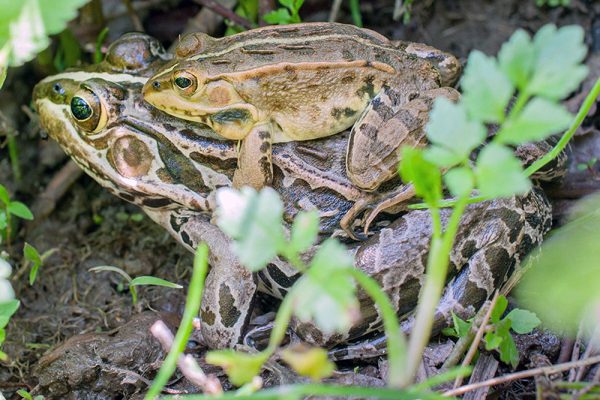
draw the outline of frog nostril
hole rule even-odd
[[[56,93],[60,95],[64,95],[64,88],[59,83],[55,83],[52,87],[53,91]]]
[[[159,81],[154,81],[152,84],[152,86],[153,88],[158,90],[158,88],[159,90],[161,85]]]

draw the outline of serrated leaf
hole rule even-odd
[[[558,29],[553,25],[546,25],[538,31],[533,40],[534,50],[536,57],[533,76],[527,87],[527,93],[534,95],[538,95],[555,100],[561,100],[576,89],[587,75],[588,68],[581,64],[587,53],[587,48],[584,43],[584,32],[582,27],[575,25],[565,26]]]
[[[520,162],[508,148],[499,144],[491,143],[484,147],[477,160],[475,173],[477,181],[477,185],[482,195],[490,198],[507,197],[514,195],[526,193],[531,188],[531,183],[524,173]]]
[[[147,285],[160,286],[179,289],[183,288],[183,286],[163,279],[151,276],[141,276],[133,279],[129,284],[135,286]]]
[[[495,138],[498,142],[508,144],[520,144],[535,141],[540,141],[554,134],[562,131],[568,128],[573,118],[572,114],[568,112],[564,106],[548,100],[540,98],[534,98],[525,107],[519,115],[505,123]]]
[[[414,185],[416,194],[422,198],[428,203],[433,205],[438,203],[442,196],[441,174],[437,166],[425,159],[423,150],[408,146],[402,147],[402,154],[399,166],[399,172],[402,178],[405,183],[411,183]]]
[[[455,167],[447,172],[444,176],[444,181],[450,192],[453,196],[458,197],[464,196],[469,194],[473,190],[474,186],[475,177],[472,170],[467,167]]]
[[[283,204],[276,191],[268,187],[263,189],[258,193],[249,187],[245,187],[240,191],[228,188],[224,188],[217,191],[217,224],[223,231],[233,239],[233,249],[242,264],[253,271],[260,270],[277,255],[278,251],[285,249],[286,243],[282,227],[283,219]]]
[[[359,305],[355,295],[355,285],[351,276],[342,270],[353,267],[353,260],[346,248],[334,239],[327,239],[319,248],[312,260],[308,271],[297,282],[296,296],[293,301],[294,314],[302,321],[314,321],[319,328],[325,333],[342,332],[346,330],[357,320],[359,313]]]
[[[281,351],[281,358],[294,369],[299,375],[308,377],[314,381],[318,381],[324,378],[330,377],[333,373],[335,369],[335,364],[328,359],[327,351],[323,349],[315,347],[309,348],[305,346],[292,346]]]
[[[33,215],[29,208],[24,204],[22,202],[16,201],[11,201],[7,208],[7,211],[11,213],[11,214],[23,219],[29,220],[33,220]]]
[[[500,322],[502,316],[507,308],[508,304],[508,301],[505,296],[501,295],[497,298],[494,308],[491,313],[490,317],[490,321],[495,324],[496,323]]]
[[[29,276],[29,285],[33,285],[36,279],[37,275],[39,269],[42,264],[42,260],[36,248],[27,243],[25,243],[23,251],[24,257],[32,263],[32,265]]]
[[[239,352],[232,350],[220,350],[218,351],[209,351],[206,356],[206,362],[210,364],[222,367],[225,371],[233,385],[238,386],[251,382],[254,377],[258,375],[263,364],[267,361],[268,357],[265,353],[250,354]]]
[[[428,139],[435,145],[446,149],[453,153],[461,160],[467,159],[473,149],[480,145],[486,136],[486,129],[479,121],[470,121],[467,116],[466,108],[461,104],[456,104],[446,98],[440,97],[435,100],[430,115],[429,121],[425,127]]]
[[[11,204],[10,203],[10,196],[6,187],[0,184],[0,201],[5,205]]]
[[[465,71],[461,81],[461,86],[463,90],[462,100],[471,118],[488,123],[498,123],[502,121],[504,117],[506,107],[514,91],[513,84],[499,67],[496,61],[493,57],[489,57],[479,51],[475,50],[470,53]],[[477,143],[478,144],[483,140],[483,136]]]
[[[17,311],[20,305],[19,301],[15,299],[4,302],[0,302],[0,328],[4,328],[8,323],[13,314]]]
[[[296,216],[292,225],[290,244],[290,251],[300,253],[305,251],[316,241],[319,230],[319,215],[315,210],[307,212],[301,212]]]
[[[541,324],[540,319],[536,315],[536,314],[527,310],[519,309],[513,309],[508,313],[506,317],[512,321],[511,327],[513,331],[517,333],[522,334],[530,333],[535,328]]]
[[[498,60],[500,68],[511,80],[514,85],[521,90],[525,87],[532,73],[535,60],[535,55],[532,41],[528,33],[522,29],[515,31],[509,40],[503,44],[498,54]]]

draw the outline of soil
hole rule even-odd
[[[44,190],[68,161],[56,143],[42,139],[34,115],[32,121],[23,108],[29,109],[33,85],[47,73],[47,66],[32,63],[11,71],[6,84],[0,93],[1,128],[16,133],[22,177],[16,178],[9,162],[7,147],[0,148],[0,183],[8,187],[14,198],[32,206],[37,217],[31,223],[19,224],[17,234],[10,244],[0,245],[13,261],[14,275],[12,282],[21,306],[9,325],[4,349],[11,361],[0,364],[0,392],[8,399],[19,399],[16,389],[28,389],[52,399],[109,399],[140,398],[164,356],[159,344],[149,335],[147,327],[156,319],[164,319],[174,328],[183,309],[185,291],[151,286],[138,287],[139,302],[135,305],[122,277],[112,272],[90,272],[90,268],[98,266],[117,266],[132,276],[150,275],[185,284],[190,276],[192,257],[163,230],[132,206],[111,195],[85,175],[75,180],[61,197],[43,197]],[[587,62],[591,71],[589,79],[566,103],[575,112],[593,81],[600,75],[600,4],[594,1],[571,0],[570,6],[555,8],[537,7],[534,0],[421,0],[415,2],[409,23],[405,24],[391,20],[393,0],[363,1],[361,5],[365,25],[393,39],[424,42],[457,55],[464,62],[470,50],[478,49],[492,56],[515,30],[520,28],[533,32],[546,23],[582,25],[591,51]],[[600,189],[600,163],[589,162],[600,155],[600,121],[595,107],[572,143],[569,173],[562,183],[548,189],[554,205],[556,223],[560,224],[578,199]],[[200,11],[200,6],[190,1],[173,1],[168,8],[157,1],[138,12],[148,31],[168,45],[180,34],[188,18]],[[560,351],[560,339],[545,332],[538,331],[534,334],[519,337],[517,342],[521,351],[521,368],[527,367],[541,354],[554,363]],[[385,370],[385,362],[370,360],[340,366],[351,373],[339,373],[338,381],[378,385]],[[29,267],[21,258],[24,242],[33,244],[41,253],[50,251],[33,287],[28,284]],[[536,392],[531,380],[495,389],[495,396],[503,398],[527,398]],[[305,21],[326,20],[330,1],[307,0],[301,14]],[[110,20],[110,40],[134,29],[127,15]],[[71,27],[82,44],[93,43],[98,32],[76,20]],[[292,381],[288,370],[280,370],[267,377],[267,383]],[[184,378],[175,377],[170,386],[177,390],[195,390]],[[108,15],[119,14],[120,1],[105,1]],[[349,11],[342,7],[338,21],[351,23]],[[434,369],[444,360],[434,360],[435,350],[430,359]],[[441,337],[437,346],[444,346],[447,339]],[[195,352],[195,341],[189,341],[190,350]]]

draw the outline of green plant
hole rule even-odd
[[[31,0],[3,0],[2,5],[2,13],[0,19],[0,88],[5,79],[8,66],[19,66],[33,58],[38,53],[47,47],[50,42],[48,36],[61,32],[68,21],[76,16],[76,10],[90,0],[59,0],[53,1]]]
[[[178,289],[184,288],[182,286],[163,279],[150,276],[141,276],[133,278],[123,270],[120,268],[112,266],[99,266],[88,269],[91,272],[115,272],[122,276],[126,281],[132,297],[133,304],[137,304],[137,291],[134,287],[138,286],[147,285],[160,286]]]
[[[558,6],[566,7],[570,5],[571,1],[569,0],[536,0],[536,4],[539,8],[546,5],[550,7],[560,7]]]
[[[298,23],[302,21],[299,15],[299,11],[301,7],[305,0],[279,0],[279,3],[283,6],[271,12],[264,15],[263,17],[264,21],[270,24],[285,24]]]
[[[11,200],[8,190],[0,183],[0,244],[3,238],[10,244],[11,234],[12,236],[12,216],[27,220],[33,220],[33,215],[27,206],[21,202]]]
[[[26,390],[20,389],[18,391],[17,389],[17,394],[20,395],[23,399],[30,400],[44,400],[44,396],[40,395],[37,395],[34,397],[28,392]]]

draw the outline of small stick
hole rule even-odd
[[[236,24],[241,26],[247,29],[253,29],[252,23],[245,18],[241,17],[231,10],[223,6],[214,0],[193,0],[197,3],[204,6],[225,18],[230,20]]]
[[[500,292],[496,291],[491,301],[488,309],[483,319],[467,353],[461,365],[464,368],[468,366],[471,362],[476,353],[477,349],[485,331],[486,327],[496,303]],[[460,374],[455,380],[454,385],[454,389],[458,388],[462,384],[463,378]]]
[[[181,354],[178,359],[177,364],[180,370],[187,379],[192,383],[202,389],[205,394],[221,394],[223,391],[220,382],[216,377],[205,375],[192,356],[188,354]],[[169,352],[173,344],[174,336],[170,330],[162,320],[158,320],[151,326],[150,330],[152,334],[161,344],[165,352]]]
[[[587,359],[545,367],[542,367],[518,372],[476,383],[467,385],[444,392],[442,396],[449,397],[458,396],[471,391],[484,387],[497,385],[513,381],[515,380],[528,378],[543,374],[549,375],[568,370],[582,366],[600,363],[600,356],[596,356]]]
[[[330,22],[334,22],[338,19],[337,18],[341,5],[341,0],[334,0],[331,7],[328,21]]]
[[[130,0],[123,0],[127,9],[127,12],[131,19],[135,30],[142,32],[145,32],[143,25]]]

